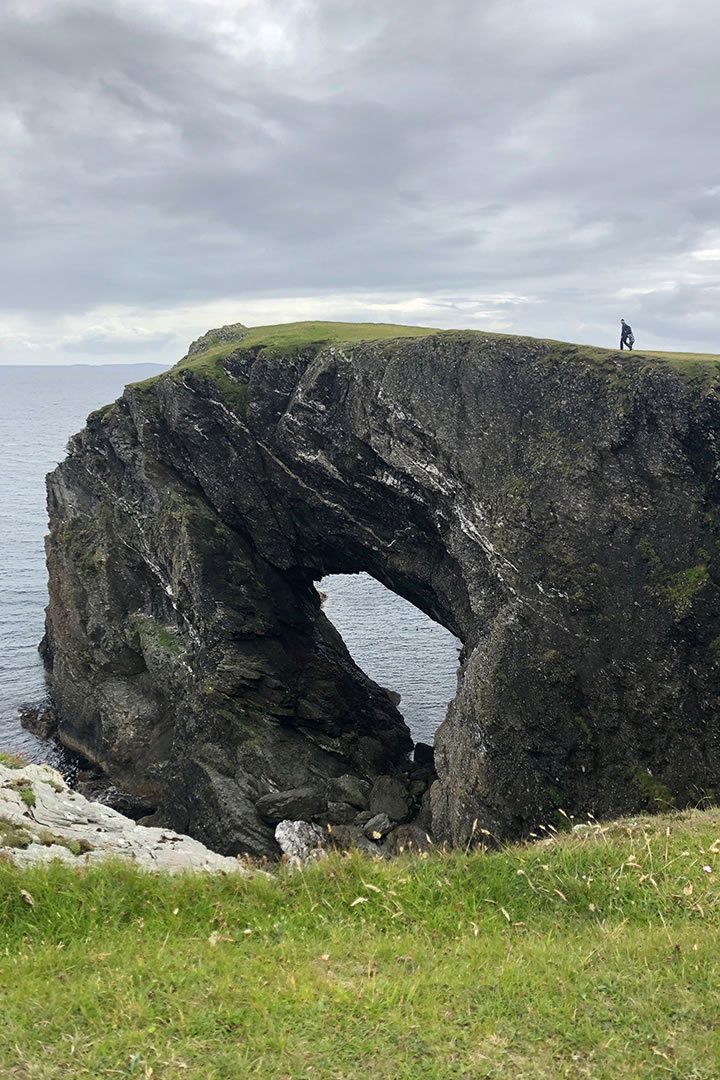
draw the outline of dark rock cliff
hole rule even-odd
[[[362,675],[321,610],[314,582],[327,573],[367,571],[459,636],[464,643],[458,693],[436,738],[432,809],[435,838],[463,844],[480,828],[498,837],[522,835],[539,823],[555,823],[557,813],[602,815],[716,798],[720,775],[720,490],[718,483],[720,412],[713,364],[675,371],[668,363],[539,341],[454,332],[349,344],[293,343],[291,332],[269,347],[259,332],[237,328],[206,338],[170,373],[127,390],[116,404],[92,416],[48,481],[50,598],[45,649],[64,742],[89,756],[165,821],[223,851],[273,851],[272,824],[260,811],[271,793],[301,788],[312,805],[347,806],[347,792],[382,775],[401,775],[412,744],[390,696]]]

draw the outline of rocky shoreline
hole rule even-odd
[[[245,873],[247,864],[239,856],[234,858],[215,853],[196,840],[172,830],[141,823],[102,802],[92,801],[69,786],[62,774],[48,765],[26,764],[11,755],[0,753],[0,858],[20,866],[47,864],[55,860],[78,866],[92,865],[110,858],[121,858],[148,870],[173,872],[190,871]],[[264,808],[267,821],[275,824],[274,833],[279,849],[292,869],[333,850],[346,851],[356,849],[371,857],[387,857],[404,853],[420,853],[431,850],[432,840],[419,815],[413,823],[400,824],[389,817],[388,810],[396,817],[408,816],[410,806],[405,789],[396,779],[388,777],[367,790],[346,782],[346,796],[365,805],[347,824],[330,825],[316,809],[312,790],[278,793]],[[314,820],[290,818],[286,814],[311,811]]]
[[[197,840],[167,829],[144,827],[102,803],[92,802],[68,786],[61,774],[47,765],[23,764],[4,754],[0,758],[0,857],[19,866],[46,864],[56,860],[78,866],[93,865],[108,858],[123,858],[145,869],[178,872],[186,870],[243,874],[247,870],[241,861],[212,852]]]

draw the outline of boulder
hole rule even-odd
[[[396,822],[402,822],[407,816],[409,812],[409,805],[407,788],[398,778],[390,776],[381,776],[374,783],[370,793],[369,807],[373,814],[385,814],[392,820]]]
[[[379,813],[371,817],[362,828],[365,836],[369,839],[374,840],[379,840],[384,836],[392,829],[394,824],[386,813]]]
[[[432,850],[433,845],[430,833],[414,824],[403,824],[389,832],[385,839],[385,849],[387,854],[394,856],[405,854],[422,854]]]
[[[306,862],[327,857],[326,853],[322,845],[325,841],[325,833],[318,825],[304,821],[295,821],[285,820],[278,823],[275,829],[275,838],[287,861],[288,865],[292,868],[302,867]]]
[[[413,759],[415,763],[421,765],[430,765],[434,766],[434,750],[432,745],[419,741],[415,743]]]
[[[344,825],[331,826],[331,828],[322,842],[341,852],[356,850],[374,858],[384,857],[385,853],[379,844],[368,839],[361,828]]]
[[[371,784],[354,775],[347,774],[331,779],[328,785],[329,798],[338,801],[347,802],[360,809],[364,810],[368,808]]]
[[[57,713],[52,705],[34,707],[26,706],[19,708],[19,717],[21,726],[41,739],[48,739],[56,733],[58,725]]]
[[[284,820],[306,820],[327,811],[327,800],[312,787],[303,787],[268,793],[259,798],[256,803],[257,811],[264,820],[273,825]]]
[[[345,802],[328,802],[325,818],[329,823],[336,824],[351,825],[355,820],[357,811],[353,806]]]

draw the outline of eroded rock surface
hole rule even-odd
[[[323,845],[324,835],[322,830],[317,825],[301,820],[285,820],[278,823],[275,829],[275,838],[290,867],[295,868],[301,867],[310,861],[328,857]]]
[[[715,797],[720,776],[720,563],[720,406],[711,366],[689,377],[639,357],[531,340],[446,332],[421,338],[349,345],[264,347],[213,335],[174,371],[126,391],[119,403],[92,416],[49,481],[50,602],[45,646],[63,740],[97,763],[166,822],[227,853],[277,851],[272,824],[257,809],[272,794],[311,787],[326,804],[365,810],[378,776],[405,777],[409,819],[428,799],[403,770],[412,743],[389,694],[363,677],[322,611],[314,583],[327,573],[367,571],[459,636],[464,643],[458,692],[434,743],[438,779],[432,789],[433,832],[437,840],[466,844],[479,827],[498,837],[520,835],[558,813],[606,815]]]
[[[167,829],[141,827],[133,820],[102,804],[89,801],[69,788],[60,773],[46,765],[29,765],[18,768],[7,768],[0,764],[0,855],[19,865],[43,863],[57,859],[76,865],[92,864],[110,857],[122,857],[145,869],[175,872],[189,870],[232,873],[244,873],[244,868],[238,860],[214,853],[196,840]]]

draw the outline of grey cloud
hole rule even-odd
[[[176,349],[184,343],[176,335],[169,333],[158,333],[132,338],[119,338],[115,339],[104,336],[88,335],[79,339],[60,343],[56,347],[59,351],[75,355],[101,356],[115,354],[121,354],[126,357],[135,354],[146,356],[153,352],[164,351],[166,347],[172,346]]]
[[[536,321],[517,330],[577,338],[587,331],[613,340],[619,305],[637,322],[619,290],[652,285],[662,263],[679,281],[677,292],[632,301],[642,319],[654,320],[658,338],[684,346],[689,316],[702,330],[701,347],[718,348],[720,316],[705,315],[712,264],[691,266],[704,280],[685,286],[689,256],[718,221],[719,199],[702,194],[720,182],[715,44],[720,14],[710,0],[643,0],[629,7],[613,0],[531,3],[527,0],[451,0],[421,5],[415,0],[314,0],[302,6],[268,2],[262,10],[287,25],[292,48],[269,63],[266,53],[231,54],[197,0],[152,16],[140,0],[67,2],[49,0],[27,18],[11,5],[0,18],[0,99],[6,158],[0,167],[0,237],[7,262],[2,306],[7,310],[63,313],[116,303],[172,305],[231,295],[388,290],[522,291],[539,302],[514,318]]]

